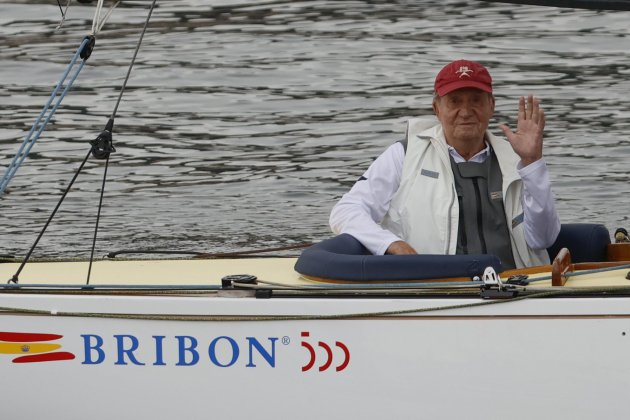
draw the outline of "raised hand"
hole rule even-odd
[[[542,158],[543,154],[543,134],[545,123],[544,111],[540,107],[539,100],[531,95],[529,95],[526,102],[525,97],[519,97],[519,106],[517,128],[515,133],[506,125],[501,125],[500,127],[510,143],[515,152],[521,159],[523,166],[526,166]]]

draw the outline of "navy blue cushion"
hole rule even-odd
[[[606,259],[607,245],[611,243],[609,231],[604,225],[598,224],[576,223],[574,224],[562,224],[560,232],[554,244],[547,250],[551,260],[554,259],[562,248],[566,248],[570,251],[572,263],[582,262],[605,261]]]
[[[326,279],[356,281],[383,280],[413,280],[432,279],[452,277],[466,277],[481,276],[486,267],[492,266],[498,274],[503,270],[500,260],[496,256],[485,255],[373,255],[357,240],[352,235],[342,234],[314,245],[304,250],[295,265],[295,270],[304,275]]]

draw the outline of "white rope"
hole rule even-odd
[[[101,19],[101,15],[104,3],[104,0],[98,0],[93,20],[92,25],[91,35],[95,35],[100,32],[102,28],[111,15],[114,9],[120,4],[121,0],[116,1],[109,9],[105,15]],[[62,10],[62,17],[60,22],[56,28],[57,31],[62,27],[65,22],[68,10],[72,0],[68,0],[64,10]]]
[[[119,0],[111,6],[107,13],[103,18],[98,27],[97,32],[100,32],[105,23],[109,18],[115,8],[116,7],[120,4],[120,0]]]
[[[94,16],[93,18],[91,35],[95,35],[98,31],[98,27],[100,19],[100,15],[103,7],[104,0],[98,0],[96,7]]]

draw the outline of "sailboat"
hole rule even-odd
[[[105,260],[34,262],[16,261],[0,263],[0,278],[13,280],[0,288],[0,361],[5,386],[1,395],[3,418],[210,418],[309,419],[357,417],[362,419],[453,418],[483,419],[492,418],[528,419],[537,416],[579,419],[624,417],[630,413],[624,398],[630,382],[630,243],[623,228],[612,234],[604,225],[585,223],[564,225],[556,243],[549,249],[552,265],[504,271],[494,257],[485,256],[373,256],[350,235],[340,235],[308,247],[298,258],[210,254],[183,259],[138,259],[112,255]],[[551,1],[544,4],[613,7],[627,2]],[[100,135],[99,151],[107,149],[107,133]]]

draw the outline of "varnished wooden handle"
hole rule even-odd
[[[567,248],[562,248],[557,255],[554,260],[552,264],[552,286],[562,286],[566,283],[567,279],[566,273],[572,271],[573,271],[570,252]]]

